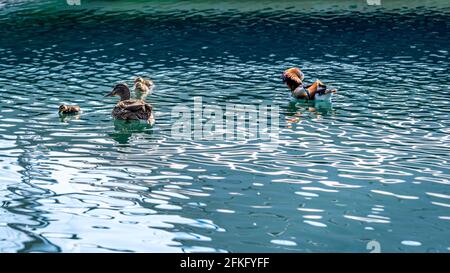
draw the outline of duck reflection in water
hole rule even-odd
[[[128,144],[133,134],[143,134],[152,135],[153,133],[151,125],[145,122],[140,121],[136,120],[131,121],[119,120],[114,120],[114,132],[110,133],[110,137],[120,144]]]
[[[332,116],[335,112],[332,105],[331,101],[303,101],[293,100],[288,103],[286,114],[286,124],[287,128],[292,128],[292,125],[301,121],[302,117],[308,116],[317,119],[321,119],[326,116]]]
[[[60,114],[59,117],[61,122],[66,123],[70,122],[68,121],[76,120],[80,120],[81,115],[79,114]]]
[[[71,120],[79,120],[81,111],[80,107],[76,105],[69,105],[61,104],[59,107],[58,112],[60,119],[60,121],[66,123],[70,121]]]

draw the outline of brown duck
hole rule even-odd
[[[150,124],[154,124],[154,117],[153,113],[152,106],[144,101],[139,99],[131,99],[131,93],[129,87],[123,83],[118,83],[113,89],[110,93],[104,97],[115,96],[119,96],[120,100],[112,110],[112,115],[115,119],[124,120],[141,120],[145,121]]]

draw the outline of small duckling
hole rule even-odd
[[[134,90],[137,98],[140,99],[144,99],[147,95],[151,94],[151,91],[154,86],[154,82],[148,79],[145,79],[141,77],[136,77],[134,81]]]
[[[148,86],[141,82],[136,82],[134,86],[134,88],[135,94],[137,99],[143,99],[150,93],[150,89]]]
[[[65,105],[63,104],[59,106],[59,113],[62,114],[72,114],[79,113],[81,110],[79,106],[75,105]]]

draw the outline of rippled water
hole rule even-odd
[[[443,1],[425,2],[405,7],[398,3],[376,7],[345,1],[253,3],[168,2],[161,4],[137,1],[84,3],[71,8],[62,1],[0,1],[0,252],[100,252],[121,251],[156,252],[332,252],[368,252],[367,245],[372,239],[379,242],[382,252],[448,252],[450,248],[450,135],[449,34],[450,10]],[[228,103],[255,105],[270,104],[280,106],[280,127],[278,148],[272,151],[261,149],[263,142],[178,140],[171,135],[173,106],[181,104],[192,108],[194,96],[201,96],[205,103],[223,107]],[[150,76],[157,85],[149,99],[155,109],[157,122],[153,127],[114,122],[109,114],[116,100],[103,97],[117,81],[130,81],[137,74]],[[289,102],[287,89],[279,81],[280,72],[291,66],[301,66],[310,82],[318,78],[339,90],[331,105]],[[60,103],[79,104],[84,111],[79,115],[59,118],[57,109]]]

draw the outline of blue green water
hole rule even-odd
[[[128,1],[94,2],[81,0],[81,6],[68,6],[65,1],[0,1],[0,252],[368,252],[367,242],[378,241],[382,252],[448,252],[450,248],[450,91],[449,79],[450,10],[446,1],[394,2],[371,7],[363,1],[222,2],[162,2]],[[253,105],[270,104],[280,108],[278,147],[274,150],[260,149],[265,143],[256,141],[228,141],[178,140],[170,133],[174,121],[170,113],[175,105],[193,106],[193,97],[201,97],[204,103],[223,107],[228,103]],[[102,97],[119,81],[131,82],[135,75],[150,76],[157,85],[148,100],[155,108],[156,124],[152,127],[114,122],[109,114],[116,100]],[[292,66],[302,67],[308,82],[318,78],[339,90],[330,106],[310,103],[289,104],[287,88],[280,82],[281,71]],[[79,115],[60,118],[56,110],[61,103],[78,104],[84,111]]]

